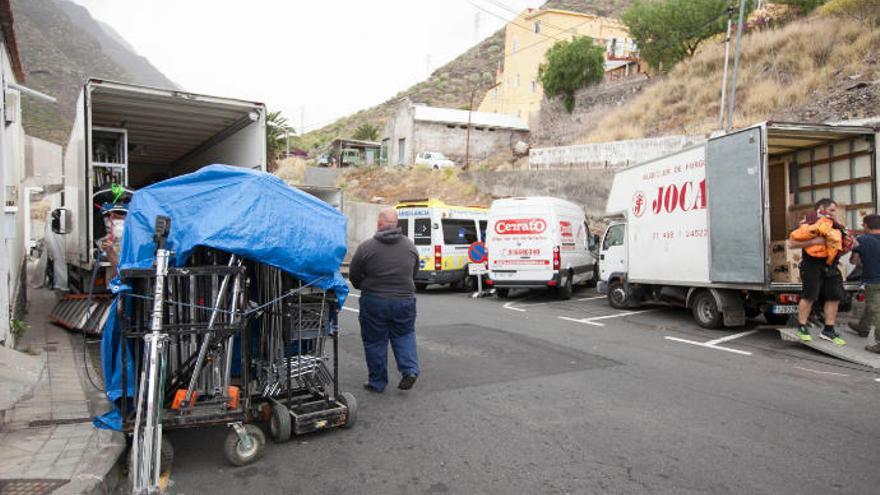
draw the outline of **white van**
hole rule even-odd
[[[591,234],[582,208],[572,202],[550,197],[523,197],[495,200],[489,210],[489,227],[487,231],[487,245],[489,256],[489,285],[494,286],[499,297],[507,297],[511,288],[554,288],[561,299],[571,298],[573,285],[593,282],[596,278],[595,273],[596,261],[591,251],[598,239]]]
[[[429,284],[447,284],[456,289],[472,291],[476,289],[476,278],[467,274],[468,260],[467,251],[473,242],[484,240],[487,223],[487,211],[485,207],[460,206],[448,205],[441,201],[432,199],[402,200],[396,207],[399,219],[398,224],[404,235],[412,239],[419,253],[420,268],[415,278],[416,288],[423,291]]]

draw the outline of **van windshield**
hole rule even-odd
[[[477,241],[476,223],[472,220],[464,220],[444,219],[441,221],[443,231],[444,243],[448,245],[468,245]]]

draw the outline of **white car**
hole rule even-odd
[[[433,169],[450,168],[455,167],[455,163],[446,157],[442,153],[436,152],[422,152],[417,155],[415,162],[416,165],[426,165]]]

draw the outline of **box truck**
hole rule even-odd
[[[121,191],[120,186],[129,192],[161,180],[194,171],[203,166],[218,163],[265,170],[267,159],[265,139],[266,109],[264,104],[250,101],[201,95],[179,91],[152,88],[102,80],[92,79],[85,83],[77,104],[75,118],[64,157],[64,193],[62,208],[53,212],[53,231],[65,235],[65,251],[71,289],[86,291],[95,258],[95,242],[107,232],[102,215],[95,205],[98,195],[105,194],[115,184],[114,191]]]
[[[585,284],[595,281],[595,260],[592,251],[596,239],[590,232],[584,211],[580,206],[565,200],[549,197],[519,197],[495,200],[489,208],[489,225],[486,244],[489,257],[489,277],[486,283],[495,288],[496,294],[502,298],[507,297],[511,288],[536,288],[553,289],[561,299],[570,299],[574,285]]]
[[[801,287],[797,264],[801,253],[786,246],[788,235],[821,198],[831,198],[839,204],[839,219],[851,229],[860,229],[862,215],[877,212],[877,178],[876,129],[865,127],[768,122],[714,138],[693,147],[619,171],[614,178],[605,213],[620,220],[609,224],[600,244],[600,292],[607,293],[609,303],[616,308],[633,307],[650,300],[688,307],[701,327],[742,326],[747,318],[763,314],[770,323],[783,323],[797,308]],[[857,283],[845,283],[849,297],[858,289]],[[842,270],[851,269],[846,256],[841,263]],[[840,310],[848,310],[846,300]]]

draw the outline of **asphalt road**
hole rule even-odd
[[[735,331],[700,330],[684,310],[660,307],[628,312],[613,309],[590,289],[579,290],[571,301],[560,302],[540,293],[513,293],[510,300],[478,299],[440,289],[419,295],[417,333],[423,373],[412,392],[400,392],[392,386],[381,396],[361,389],[366,374],[356,317],[357,297],[351,297],[341,320],[341,387],[354,393],[360,403],[356,427],[296,437],[287,444],[269,444],[263,459],[250,466],[232,469],[223,458],[222,443],[226,433],[223,428],[168,432],[176,451],[170,493],[420,494],[530,494],[597,493],[628,494],[880,494],[880,373],[829,358],[794,343],[782,342],[774,329],[758,325]],[[716,341],[712,347],[692,344]]]

